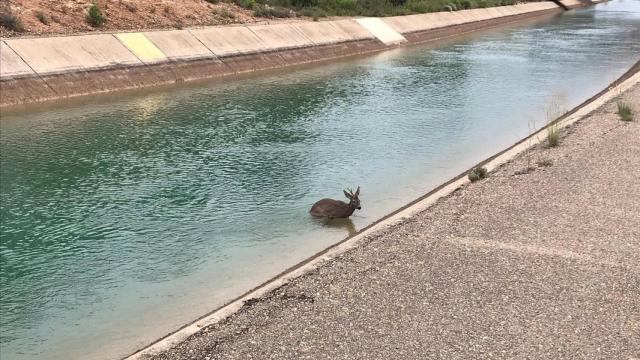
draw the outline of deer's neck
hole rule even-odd
[[[347,216],[348,216],[352,215],[356,208],[355,204],[351,202],[348,205]]]

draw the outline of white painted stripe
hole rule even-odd
[[[377,38],[386,45],[390,45],[402,43],[407,42],[406,38],[392,28],[380,19],[378,18],[362,18],[356,20],[360,25],[366,29]]]

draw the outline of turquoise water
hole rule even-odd
[[[0,138],[1,164],[1,239],[0,358],[5,359],[110,359],[125,355],[206,312],[421,195],[484,158],[508,146],[544,124],[550,103],[571,108],[605,87],[640,58],[640,2],[627,0],[609,3],[534,22],[477,34],[445,44],[397,49],[366,58],[183,88],[124,95],[2,113]],[[328,227],[309,218],[307,211],[313,202],[324,197],[342,198],[342,188],[362,186],[362,208],[349,223]]]

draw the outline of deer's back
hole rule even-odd
[[[310,214],[315,217],[345,218],[351,215],[351,213],[349,205],[341,201],[326,198],[321,200],[320,200],[313,205],[310,211]]]

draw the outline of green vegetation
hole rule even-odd
[[[93,4],[89,9],[86,19],[89,24],[94,27],[99,27],[103,25],[106,21],[106,17],[105,17],[100,9],[97,4]]]
[[[315,8],[304,8],[297,13],[297,15],[302,16],[310,17],[314,19],[316,21],[320,18],[326,17],[329,16],[327,12],[321,9],[317,8],[313,7]]]
[[[236,18],[236,15],[232,12],[225,8],[217,8],[212,10],[212,13],[217,17],[224,19],[230,19],[232,20]]]
[[[468,177],[471,182],[475,182],[482,179],[486,178],[487,174],[487,169],[483,167],[476,167],[469,172]]]
[[[0,9],[0,26],[12,31],[19,32],[23,32],[25,29],[21,21],[17,16],[13,14],[12,10],[7,6],[5,6]]]
[[[555,147],[559,145],[560,141],[560,129],[557,124],[551,124],[547,129],[547,143],[548,147]]]
[[[546,159],[546,158],[538,161],[537,164],[540,167],[548,167],[553,165],[553,161],[550,159]]]
[[[49,24],[49,20],[45,13],[41,11],[37,11],[35,14],[36,17],[42,24],[47,25]]]
[[[244,8],[255,10],[256,16],[283,17],[289,17],[282,9],[292,9],[298,15],[316,18],[328,16],[391,16],[443,11],[454,11],[482,7],[490,7],[516,4],[518,0],[222,0],[232,2]]]
[[[256,1],[254,0],[232,0],[234,1],[229,1],[239,6],[248,9],[254,9],[255,4],[256,6]]]
[[[283,7],[258,4],[253,5],[254,11],[254,15],[258,17],[279,18],[286,18],[295,16],[295,12],[289,9]]]
[[[629,122],[633,120],[634,114],[632,109],[629,103],[622,101],[621,101],[617,103],[618,112],[617,112],[619,116],[622,121]]]

